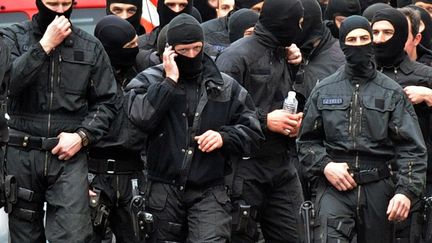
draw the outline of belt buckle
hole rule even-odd
[[[115,172],[115,165],[116,161],[113,159],[107,159],[107,173],[110,174],[114,174]]]

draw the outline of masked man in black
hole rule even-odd
[[[150,237],[149,242],[229,242],[231,230],[231,204],[224,185],[224,177],[229,166],[228,161],[231,157],[248,156],[262,137],[252,100],[245,89],[234,80],[226,75],[220,73],[211,58],[203,53],[203,32],[198,22],[192,17],[186,14],[181,14],[173,19],[168,26],[167,35],[167,42],[170,46],[165,49],[163,56],[163,64],[147,69],[141,73],[127,86],[128,112],[131,121],[149,134],[146,150],[149,177],[150,181],[148,191],[148,209],[155,217],[155,230]]]
[[[409,99],[414,106],[418,119],[422,134],[429,152],[431,151],[430,132],[430,106],[432,106],[432,68],[417,62],[411,60],[404,50],[408,35],[409,28],[407,19],[400,11],[393,9],[384,9],[377,12],[374,17],[372,23],[372,27],[374,34],[374,43],[375,57],[378,70],[394,80],[402,86]],[[430,174],[431,169],[429,165],[428,170],[428,174]],[[413,204],[420,198],[414,198],[417,200],[412,202]]]
[[[8,108],[10,132],[7,154],[7,176],[15,176],[16,183],[11,179],[11,188],[16,188],[17,199],[9,197],[12,208],[9,214],[9,228],[12,242],[86,242],[91,234],[87,173],[87,156],[83,148],[96,142],[108,132],[109,125],[117,111],[115,106],[116,94],[116,85],[109,60],[101,44],[97,39],[72,25],[69,20],[73,7],[73,0],[35,0],[39,12],[29,21],[4,29],[5,39],[11,49],[12,65],[8,82]],[[44,226],[44,202],[47,203],[46,221]]]
[[[255,242],[258,236],[257,224],[260,223],[265,240],[269,242],[297,242],[298,238],[298,210],[302,201],[302,191],[298,175],[294,165],[296,160],[295,145],[295,138],[301,122],[302,113],[290,114],[282,109],[283,100],[292,89],[293,84],[291,75],[293,70],[285,58],[285,47],[290,45],[300,33],[303,14],[303,8],[301,2],[297,0],[266,0],[253,35],[239,40],[223,51],[216,61],[219,68],[240,82],[251,94],[257,107],[257,113],[266,138],[259,150],[255,150],[251,156],[242,158],[236,163],[231,196],[235,206],[233,214],[233,242]],[[251,205],[251,215],[245,219],[241,213],[241,209]]]
[[[342,22],[339,41],[347,62],[344,68],[319,83],[313,91],[305,107],[303,122],[297,142],[300,160],[310,176],[319,176],[318,192],[316,200],[317,210],[317,227],[314,232],[315,242],[344,242],[393,243],[393,221],[400,221],[407,218],[412,200],[420,195],[425,183],[426,161],[426,149],[414,109],[401,87],[385,75],[376,71],[373,61],[372,31],[368,21],[360,16],[350,16]],[[389,167],[392,160],[397,166],[394,185]]]
[[[143,183],[143,164],[140,153],[144,146],[144,135],[130,123],[127,117],[123,99],[118,99],[117,104],[120,111],[111,125],[109,133],[89,149],[89,169],[91,181],[90,186],[92,199],[99,199],[99,205],[92,205],[93,210],[94,234],[93,242],[101,242],[106,231],[106,226],[110,227],[115,236],[116,242],[139,242],[134,233],[130,211],[130,205],[132,197],[132,185],[131,180],[138,179],[137,183]],[[123,90],[132,78],[138,74],[134,66],[138,50],[137,35],[133,26],[128,22],[116,16],[106,16],[99,21],[95,29],[95,35],[102,43],[110,59],[117,82],[119,96],[123,97]],[[108,212],[104,217],[102,224],[95,222],[103,212],[97,211],[102,209]]]
[[[162,0],[157,2],[157,10],[159,18],[159,26],[155,27],[151,32],[145,35],[141,35],[139,38],[139,48],[143,50],[152,50],[150,52],[157,51],[157,40],[160,30],[165,26],[175,17],[183,13],[192,14],[193,8],[193,0]]]
[[[146,33],[145,28],[141,25],[142,7],[143,0],[107,0],[106,5],[106,11],[107,15],[112,15],[112,14],[116,15],[121,18],[127,20],[135,28],[137,35],[142,35]]]

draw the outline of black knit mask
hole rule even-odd
[[[301,31],[300,20],[303,16],[303,6],[299,0],[265,0],[263,6],[262,11],[259,18],[259,22],[279,41],[280,46],[286,47],[291,45],[297,38]]]
[[[126,19],[135,29],[137,33],[142,34],[143,30],[144,32],[143,28],[140,23],[141,18],[142,14],[142,0],[107,0],[106,7],[106,11],[107,15],[111,15],[113,14],[110,10],[110,5],[114,3],[119,3],[130,4],[136,6],[137,10],[135,14],[130,17]]]
[[[322,19],[320,6],[316,0],[302,0],[302,4],[304,8],[304,17],[303,28],[300,34],[297,42],[299,45],[301,47],[309,41],[311,40],[315,40],[322,35]]]
[[[251,27],[255,26],[256,22],[258,21],[259,15],[255,12],[249,9],[240,9],[236,11],[229,17],[228,24],[228,28],[229,38],[231,43],[243,37],[244,35],[245,30],[246,30]]]
[[[361,13],[361,9],[360,5],[359,0],[329,0],[327,7],[325,12],[324,19],[331,21],[327,23],[327,26],[330,30],[332,34],[335,38],[339,38],[339,29],[337,26],[335,22],[335,17],[338,16],[342,16],[346,17],[354,15],[360,15]]]
[[[372,41],[366,45],[357,46],[347,45],[345,42],[346,36],[352,31],[356,29],[364,29],[369,33],[371,41],[372,39],[372,31],[368,21],[366,18],[357,15],[353,15],[345,19],[342,23],[340,27],[340,31],[339,42],[342,49],[345,55],[347,61],[347,65],[353,70],[363,73],[367,71],[372,68],[371,63],[373,59],[373,52]]]
[[[63,13],[59,13],[52,10],[45,6],[43,2],[40,0],[36,0],[36,5],[38,9],[38,12],[36,18],[39,28],[41,32],[45,32],[49,24],[54,20],[56,16],[64,16],[68,19],[71,19],[70,18],[73,8],[72,4],[71,7]]]
[[[183,13],[190,14],[192,13],[193,5],[193,0],[188,0],[188,4],[186,6],[183,10],[179,12],[175,12],[171,10],[168,6],[165,5],[164,0],[160,0],[157,4],[157,11],[159,15],[159,26],[160,30],[162,28],[169,23],[174,18],[179,15]]]
[[[109,15],[101,19],[96,26],[94,34],[102,43],[110,59],[112,66],[118,69],[126,67],[130,67],[134,65],[136,56],[138,53],[138,47],[132,48],[123,48],[123,46],[133,40],[136,36],[136,32],[132,25],[129,22],[114,15]]]
[[[404,49],[408,36],[408,23],[406,18],[401,12],[397,10],[392,8],[378,10],[373,19],[371,26],[373,27],[376,22],[385,20],[390,22],[394,29],[394,33],[392,37],[384,43],[374,44],[375,58],[379,66],[391,66],[399,64],[402,60],[404,55]]]
[[[203,31],[199,23],[196,19],[191,16],[187,14],[181,14],[176,17],[169,23],[167,33],[167,41],[175,50],[176,45],[183,44],[188,44],[198,42],[204,42],[204,36]],[[176,63],[178,67],[181,79],[188,80],[196,78],[202,71],[203,49],[196,56],[192,58],[182,55],[178,53],[177,57],[175,59]]]

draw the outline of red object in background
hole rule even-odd
[[[37,11],[35,0],[0,0],[0,27],[4,27],[15,22],[20,22],[31,18]],[[106,0],[74,0],[74,9],[79,11],[74,11],[72,17],[76,16],[77,25],[86,29],[90,32],[94,28],[94,24],[102,17],[105,15],[105,10]],[[157,4],[157,0],[143,0],[143,15],[140,23],[146,28],[147,33],[151,31],[154,27],[158,25],[158,20],[156,8]],[[75,12],[80,12],[79,14],[75,14]]]

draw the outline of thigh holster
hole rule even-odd
[[[259,235],[257,223],[258,219],[258,211],[253,206],[246,204],[244,200],[240,200],[233,203],[234,206],[232,223],[233,225],[233,230],[235,233],[246,234],[254,239],[258,239]]]

